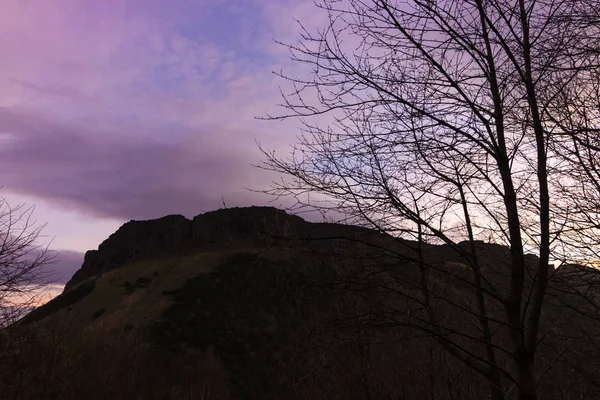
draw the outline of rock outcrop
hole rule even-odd
[[[86,252],[83,265],[65,286],[65,293],[80,283],[104,272],[131,262],[159,256],[186,254],[207,247],[257,245],[266,244],[281,237],[289,237],[301,234],[307,223],[301,218],[272,207],[247,207],[223,209],[198,215],[190,220],[181,215],[170,215],[158,219],[143,221],[129,221],[122,226],[99,246],[98,250],[91,250]]]
[[[124,224],[95,250],[86,251],[83,265],[65,286],[65,292],[69,291],[82,282],[87,281],[105,272],[132,262],[164,256],[179,256],[208,249],[233,248],[266,246],[282,239],[307,238],[315,239],[334,238],[350,238],[361,241],[376,242],[380,249],[393,248],[396,255],[404,254],[409,256],[417,247],[416,243],[404,240],[393,239],[376,231],[356,226],[327,223],[310,223],[299,217],[273,207],[246,207],[223,209],[201,214],[190,220],[181,215],[170,215],[158,219],[143,221],[130,221]],[[479,241],[474,244],[484,269],[491,269],[508,277],[510,256],[508,247]],[[427,245],[425,250],[428,260],[435,264],[465,264],[466,260],[455,250],[446,245]],[[537,269],[538,257],[527,255],[528,264]],[[457,245],[469,253],[471,246],[467,241]]]

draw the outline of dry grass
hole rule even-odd
[[[18,335],[1,341],[0,392],[5,399],[59,398],[64,399],[229,399],[232,391],[240,399],[345,399],[400,399],[473,400],[487,398],[488,386],[480,376],[445,353],[434,340],[413,327],[402,326],[402,315],[394,316],[398,324],[381,327],[376,317],[365,321],[364,314],[376,313],[382,305],[403,309],[402,296],[370,292],[368,282],[344,280],[353,266],[361,266],[359,257],[348,252],[357,248],[339,248],[349,253],[326,256],[311,245],[301,249],[279,248],[198,253],[192,256],[158,259],[135,263],[106,273],[97,280],[94,290],[72,306],[60,310],[52,317],[13,332]],[[593,398],[593,388],[569,371],[568,366],[554,361],[539,387],[546,400]],[[445,305],[439,305],[445,324],[465,330],[473,318]],[[540,376],[555,355],[550,345],[561,351],[560,338],[545,338],[540,346],[547,352],[540,363]],[[162,322],[175,349],[166,351],[148,331]],[[438,286],[439,293],[469,302],[460,287],[445,281]],[[572,360],[587,347],[581,345],[570,356]],[[591,373],[598,374],[590,363],[584,366]],[[407,288],[397,286],[398,294]],[[379,296],[375,302],[369,296]]]

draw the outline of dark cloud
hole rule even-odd
[[[47,274],[47,280],[58,285],[64,285],[83,264],[84,257],[84,253],[70,250],[62,250],[58,251],[51,251],[56,255],[55,262],[45,267],[45,275]]]
[[[203,211],[222,207],[221,195],[230,206],[266,203],[269,199],[244,190],[245,186],[252,186],[261,172],[250,166],[249,152],[256,155],[256,148],[244,148],[239,139],[245,138],[244,143],[253,143],[248,133],[193,129],[174,126],[143,126],[135,122],[117,121],[113,124],[94,122],[71,122],[21,109],[0,108],[0,167],[3,172],[3,185],[8,190],[43,198],[70,208],[74,208],[100,216],[127,219],[148,219],[176,212],[190,217]]]

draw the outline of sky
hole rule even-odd
[[[61,253],[53,268],[57,291],[80,266],[85,251],[96,247],[127,220],[156,218],[169,214],[182,214],[189,217],[222,207],[222,197],[228,206],[264,205],[273,199],[247,190],[265,188],[275,176],[251,166],[262,159],[256,143],[283,153],[298,135],[299,121],[272,122],[255,118],[280,113],[280,86],[286,84],[271,72],[281,70],[294,75],[307,73],[303,66],[290,61],[287,50],[273,41],[298,42],[298,19],[309,29],[317,29],[327,18],[308,0],[1,0],[0,7],[0,168],[2,172],[0,195],[12,205],[23,203],[36,206],[35,216],[39,223],[47,223],[43,234],[52,240],[49,247]]]

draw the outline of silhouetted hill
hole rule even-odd
[[[180,215],[126,223],[96,249],[87,252],[81,269],[77,271],[60,296],[30,313],[17,327],[39,338],[36,358],[50,361],[23,361],[23,355],[16,359],[28,368],[15,378],[28,383],[30,399],[48,397],[48,387],[58,386],[52,398],[98,398],[307,399],[429,398],[433,390],[440,399],[479,399],[487,394],[480,376],[455,360],[446,358],[436,342],[422,333],[428,330],[419,287],[422,281],[418,262],[428,265],[433,310],[448,329],[458,329],[465,337],[478,335],[477,314],[466,312],[477,303],[467,288],[473,278],[471,267],[473,247],[489,290],[504,293],[509,277],[509,248],[494,244],[422,245],[420,254],[416,242],[401,240],[365,228],[329,223],[311,223],[272,207],[230,208],[202,214],[190,220]],[[593,275],[592,270],[570,266],[555,271],[549,293],[551,300],[545,309],[540,347],[548,359],[566,354],[573,359],[593,350],[584,340],[565,350],[560,347],[561,337],[595,327],[579,318],[595,311],[576,302],[571,288],[574,277],[582,285],[581,271]],[[553,377],[566,377],[570,372],[561,368],[545,372],[545,399],[563,398],[555,387]],[[494,345],[508,346],[506,326],[494,324]],[[503,319],[502,311],[488,298],[491,318]],[[484,354],[482,347],[465,340],[466,349],[475,354]],[[499,363],[510,369],[510,360],[499,352]],[[528,255],[528,262],[535,268],[538,258]],[[90,379],[80,380],[78,373],[85,370]],[[532,267],[528,285],[535,278]],[[46,376],[43,368],[54,370]],[[108,388],[118,388],[111,396]]]
[[[269,243],[270,235],[287,236],[297,234],[305,223],[302,219],[271,207],[248,207],[227,209],[201,214],[189,220],[181,215],[170,215],[158,219],[145,221],[130,221],[122,226],[95,250],[86,251],[84,263],[65,287],[66,292],[79,282],[128,263],[159,256],[186,254],[209,247],[224,246],[234,243],[238,246],[250,242],[255,245]]]

